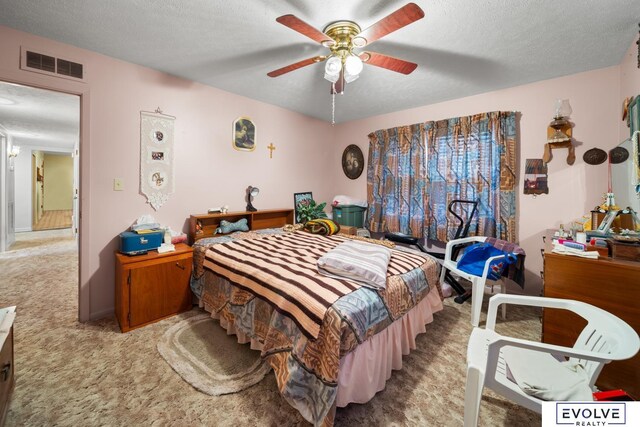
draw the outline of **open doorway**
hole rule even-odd
[[[15,200],[14,205],[16,233],[53,229],[68,228],[75,234],[74,219],[78,215],[76,199],[78,195],[78,168],[79,156],[78,147],[80,123],[80,101],[79,96],[17,84],[0,82],[0,123],[7,133],[12,145],[18,152],[13,161]]]
[[[16,262],[21,262],[27,255],[49,250],[52,246],[67,242],[65,247],[74,251],[69,256],[77,266],[78,260],[78,219],[79,170],[80,96],[0,81],[0,127],[4,134],[4,149],[13,151],[10,157],[8,151],[3,158],[8,158],[10,162],[0,173],[4,195],[0,200],[0,209],[3,225],[11,221],[12,228],[2,227],[4,248],[0,248],[4,259],[16,255]],[[78,300],[77,293],[68,298]]]

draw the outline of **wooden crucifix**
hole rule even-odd
[[[267,147],[270,151],[270,158],[272,158],[273,151],[277,148],[271,143]]]

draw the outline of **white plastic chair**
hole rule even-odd
[[[444,283],[445,275],[447,270],[471,282],[472,286],[472,309],[471,322],[474,327],[479,325],[479,321],[483,298],[487,281],[500,284],[500,293],[506,293],[506,287],[504,279],[493,281],[487,278],[490,263],[494,260],[507,257],[504,255],[489,258],[486,262],[482,277],[476,276],[463,271],[457,268],[457,260],[452,259],[452,254],[457,252],[453,250],[457,246],[469,243],[478,242],[484,242],[487,236],[473,236],[449,241],[446,246],[445,257],[441,271],[440,279],[440,283]],[[502,306],[502,318],[506,319],[506,306]]]
[[[599,308],[579,301],[551,298],[510,295],[496,295],[490,299],[485,329],[475,327],[470,336],[467,353],[467,375],[465,395],[464,427],[476,427],[483,388],[485,386],[527,408],[541,413],[542,400],[523,392],[517,384],[508,378],[502,350],[504,346],[510,346],[533,350],[544,356],[544,353],[571,357],[570,361],[580,363],[589,377],[589,386],[593,390],[597,378],[605,364],[613,360],[623,360],[633,357],[640,348],[640,339],[635,331],[621,319]],[[506,303],[569,310],[588,320],[587,324],[580,334],[573,347],[565,347],[503,336],[494,331],[498,305]]]

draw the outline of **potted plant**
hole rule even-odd
[[[299,222],[304,224],[310,220],[320,218],[328,218],[323,208],[327,205],[325,202],[318,204],[312,199],[307,199],[299,202],[296,208],[297,213]]]

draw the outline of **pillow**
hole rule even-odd
[[[376,289],[384,289],[386,285],[387,268],[391,257],[391,251],[385,247],[357,241],[350,240],[342,243],[337,246],[318,259],[317,264],[318,272],[329,277],[344,278],[356,281],[368,287]]]
[[[304,230],[314,234],[329,236],[338,233],[340,230],[340,225],[333,221],[329,219],[323,218],[309,220],[304,226]]]
[[[216,233],[220,233],[225,234],[235,231],[248,231],[249,229],[246,218],[243,218],[233,223],[225,220],[221,220],[220,225],[216,230]]]
[[[550,354],[506,345],[502,350],[504,360],[514,380],[523,392],[546,401],[593,401],[592,391],[589,385],[589,377],[583,366],[571,360],[561,362]]]

